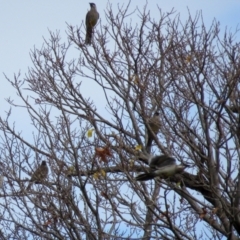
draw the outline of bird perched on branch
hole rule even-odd
[[[161,155],[159,156],[154,156],[149,158],[149,163],[150,171],[146,173],[141,174],[135,177],[136,180],[139,181],[144,181],[154,179],[155,177],[159,177],[163,179],[165,179],[179,173],[182,173],[186,167],[189,167],[186,165],[176,165],[176,160],[172,157],[165,155]]]
[[[46,163],[46,161],[42,161],[41,165],[38,167],[32,175],[32,178],[31,176],[30,182],[27,188],[28,191],[31,187],[33,182],[36,183],[41,183],[47,178],[48,172],[48,167]]]
[[[159,116],[160,115],[158,111],[156,111],[152,117],[148,120],[148,124],[150,128],[149,130],[147,127],[147,133],[148,137],[146,147],[148,153],[150,153],[153,139],[154,139],[153,134],[157,135],[160,129],[161,124]],[[151,128],[151,132],[150,130]]]
[[[91,44],[92,40],[93,29],[97,22],[99,18],[99,13],[97,11],[95,3],[89,3],[91,8],[86,15],[86,22],[85,20],[86,28],[86,36],[85,43],[87,44]]]

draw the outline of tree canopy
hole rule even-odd
[[[194,17],[190,14],[186,22],[182,22],[180,16],[176,12],[164,13],[159,7],[159,18],[152,18],[147,8],[130,12],[127,6],[119,7],[118,12],[114,12],[109,4],[105,13],[106,25],[100,23],[94,28],[92,46],[85,45],[85,28],[67,24],[67,41],[62,41],[60,32],[50,32],[50,39],[44,39],[43,48],[31,50],[32,66],[24,77],[17,75],[12,79],[5,77],[17,91],[18,100],[8,99],[11,109],[0,119],[1,189],[0,198],[1,220],[0,235],[2,239],[159,239],[238,239],[240,232],[240,167],[239,163],[240,119],[240,46],[237,38],[240,32],[220,31],[220,24],[214,20],[209,28],[205,26],[201,13],[197,13]],[[148,152],[146,148],[148,124],[149,119],[157,110],[159,113],[161,125],[158,134],[154,134],[151,149],[153,155],[169,155],[175,158],[179,164],[185,164],[189,166],[184,172],[165,179],[156,178],[149,181],[139,182],[134,179],[139,173],[148,171]],[[13,125],[11,115],[15,108],[21,108],[33,130],[33,136],[27,136]],[[40,165],[42,161],[46,161],[49,169],[48,177],[45,181],[32,185],[30,190],[26,189],[33,171]],[[132,22],[133,17],[137,18],[137,24]]]

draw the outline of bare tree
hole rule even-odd
[[[190,14],[188,19],[184,24],[174,12],[164,13],[159,9],[159,19],[152,19],[146,8],[130,13],[127,6],[122,6],[116,14],[109,6],[105,16],[108,24],[96,26],[92,46],[86,46],[84,42],[84,28],[68,26],[68,42],[61,42],[60,33],[50,33],[50,39],[45,41],[41,50],[35,49],[31,52],[33,66],[23,79],[19,74],[13,80],[6,77],[16,90],[20,99],[18,103],[8,98],[12,108],[21,107],[27,111],[34,133],[31,139],[10,123],[12,110],[0,118],[1,141],[1,169],[4,180],[0,195],[1,223],[1,239],[203,239],[238,239],[240,232],[240,174],[239,170],[240,112],[239,94],[240,70],[240,48],[236,38],[238,30],[233,34],[230,32],[220,33],[220,25],[215,20],[208,30],[205,26],[200,12],[193,18]],[[182,173],[165,179],[156,178],[146,182],[137,182],[134,177],[140,172],[147,172],[149,168],[147,160],[149,156],[146,146],[149,119],[155,111],[159,111],[161,126],[157,135],[152,132],[151,153],[157,155],[163,154],[172,156],[180,163],[188,164],[190,167]],[[49,168],[48,179],[26,190],[31,174],[42,161],[46,161]],[[138,15],[138,24],[131,23],[131,17]],[[107,109],[98,109],[99,102],[105,105]]]

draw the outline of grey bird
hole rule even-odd
[[[148,137],[146,147],[147,152],[149,153],[151,152],[151,148],[153,140],[153,134],[157,135],[160,129],[161,125],[160,119],[159,116],[160,115],[158,111],[156,111],[152,117],[148,120],[148,124],[150,128],[149,130],[147,127],[147,133]],[[151,128],[151,132],[150,130]]]
[[[95,25],[96,25],[99,18],[99,13],[97,11],[95,3],[89,3],[91,8],[86,15],[86,22],[85,20],[86,28],[86,36],[85,43],[87,44],[91,44],[92,40],[93,29]]]
[[[151,156],[149,159],[149,163],[150,171],[146,173],[141,174],[135,177],[136,180],[139,181],[144,181],[153,179],[156,177],[160,177],[161,179],[165,179],[170,177],[176,174],[181,173],[185,170],[184,169],[188,167],[188,165],[176,165],[176,161],[174,158],[167,155],[161,155],[159,156]]]
[[[42,161],[41,165],[35,170],[31,177],[30,182],[27,188],[28,191],[31,187],[33,183],[37,183],[37,184],[41,183],[47,178],[48,174],[48,167],[46,163],[46,161]]]

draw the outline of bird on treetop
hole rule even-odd
[[[96,8],[96,4],[94,3],[89,3],[91,8],[87,13],[86,16],[86,22],[85,20],[86,28],[86,36],[85,43],[87,44],[91,44],[92,40],[93,29],[94,27],[97,23],[99,18],[99,14]]]

